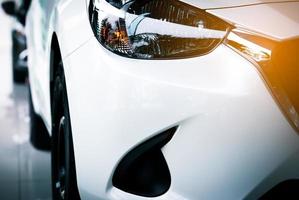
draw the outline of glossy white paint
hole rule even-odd
[[[54,31],[57,35],[64,64],[71,118],[79,189],[82,199],[147,199],[125,193],[113,187],[111,183],[111,176],[118,162],[124,154],[141,142],[173,125],[180,125],[178,132],[168,145],[163,150],[172,175],[172,184],[170,190],[158,199],[240,199],[250,194],[258,196],[275,184],[288,177],[299,177],[297,165],[289,161],[298,159],[299,137],[291,127],[277,106],[255,68],[251,63],[224,45],[219,46],[214,52],[202,57],[180,60],[135,60],[118,56],[102,47],[94,37],[89,24],[85,2],[72,0],[50,1],[34,0],[28,18],[27,34],[29,43],[30,82],[32,86],[35,110],[42,116],[50,132],[51,126],[49,88],[49,67],[51,40]],[[237,16],[234,12],[223,14],[212,11],[232,21]],[[210,4],[211,1],[191,1],[204,3],[220,7],[220,3]],[[292,21],[282,18],[283,22],[291,26]],[[277,170],[285,164],[290,170]],[[264,182],[274,177],[276,181]],[[262,32],[265,28],[254,31]],[[240,4],[242,1],[231,1]],[[263,7],[267,12],[268,6]],[[291,34],[297,34],[296,30]]]
[[[189,3],[188,4],[196,6],[202,9],[224,8],[229,7],[244,6],[248,6],[256,4],[270,4],[282,2],[291,2],[288,0],[229,0],[231,1],[223,0],[180,0],[187,3]]]
[[[28,38],[29,54],[39,56],[29,56],[28,60],[30,71],[29,78],[32,85],[33,101],[36,112],[39,113],[44,120],[49,132],[51,132],[51,120],[50,97],[49,91],[50,87],[49,83],[50,81],[50,70],[49,66],[50,62],[50,53],[52,37],[54,33],[57,35],[63,59],[66,57],[78,48],[93,36],[89,23],[88,17],[87,16],[86,5],[84,1],[71,1],[69,0],[55,1],[33,0],[27,16],[27,23],[26,30]],[[39,74],[34,76],[31,74]]]
[[[268,4],[251,6],[247,7],[237,8],[224,9],[214,10],[210,10],[209,12],[221,18],[234,23],[234,24],[245,27],[251,30],[255,30],[261,33],[279,40],[295,37],[299,35],[299,0],[298,2],[288,3]]]
[[[281,113],[259,76],[253,65],[223,45],[210,54],[204,57],[184,60],[168,61],[144,61],[119,58],[99,46],[96,40],[91,40],[85,45],[65,60],[68,75],[67,79],[69,96],[74,97],[68,100],[71,108],[75,149],[77,146],[76,157],[81,159],[77,164],[79,185],[81,189],[81,196],[88,198],[87,194],[98,195],[106,198],[107,191],[111,199],[119,199],[120,192],[111,186],[110,178],[117,162],[132,147],[166,128],[178,124],[182,125],[173,139],[163,150],[171,170],[173,180],[171,189],[164,198],[177,196],[189,199],[197,199],[201,196],[205,199],[219,199],[223,196],[227,199],[237,199],[245,197],[249,192],[290,156],[299,150],[299,138]],[[85,64],[90,68],[80,68],[80,55],[89,58],[93,57],[97,59],[87,59]],[[132,199],[131,195],[122,194],[121,199]],[[79,87],[88,89],[77,92]],[[94,49],[90,53],[87,49]]]

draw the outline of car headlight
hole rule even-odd
[[[212,51],[225,39],[232,27],[231,25],[216,17],[200,9],[177,0],[91,0],[89,7],[89,14],[91,26],[94,33],[99,42],[106,48],[115,53],[126,57],[144,59],[157,59],[184,58],[204,55]]]

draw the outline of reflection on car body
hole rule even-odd
[[[236,1],[160,0],[114,0],[52,1],[34,0],[28,12],[26,31],[28,50],[29,78],[31,95],[30,103],[31,121],[31,142],[39,149],[52,149],[52,186],[54,199],[226,199],[257,199],[261,197],[271,199],[287,192],[298,197],[299,173],[298,98],[298,63],[294,55],[298,55],[299,18],[298,13],[299,1],[262,1],[256,0]]]

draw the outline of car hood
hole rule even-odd
[[[286,39],[299,36],[299,1],[295,2],[289,2],[270,4],[265,4],[231,8],[207,10],[214,15],[219,17],[236,25],[246,28],[255,32],[258,32],[274,38],[280,40]]]
[[[256,32],[272,37],[273,39],[282,40],[290,38],[299,36],[299,0],[295,1],[277,0],[238,0],[240,1],[233,0],[229,1],[225,0],[183,0],[183,2],[190,4],[205,10],[210,13],[223,19],[233,24],[250,30]]]
[[[202,9],[206,9],[223,8],[231,7],[244,6],[260,4],[274,3],[285,2],[292,2],[289,0],[229,0],[231,1],[223,0],[180,0],[183,2],[193,5]]]

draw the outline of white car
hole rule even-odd
[[[186,199],[256,199],[260,197],[267,199],[281,195],[299,195],[299,93],[299,1],[241,0],[237,1],[179,0],[59,0],[52,1],[33,0],[27,18],[27,26],[29,77],[32,101],[31,112],[31,138],[34,145],[42,149],[48,149],[52,138],[52,171],[53,199],[167,199],[171,200]]]

